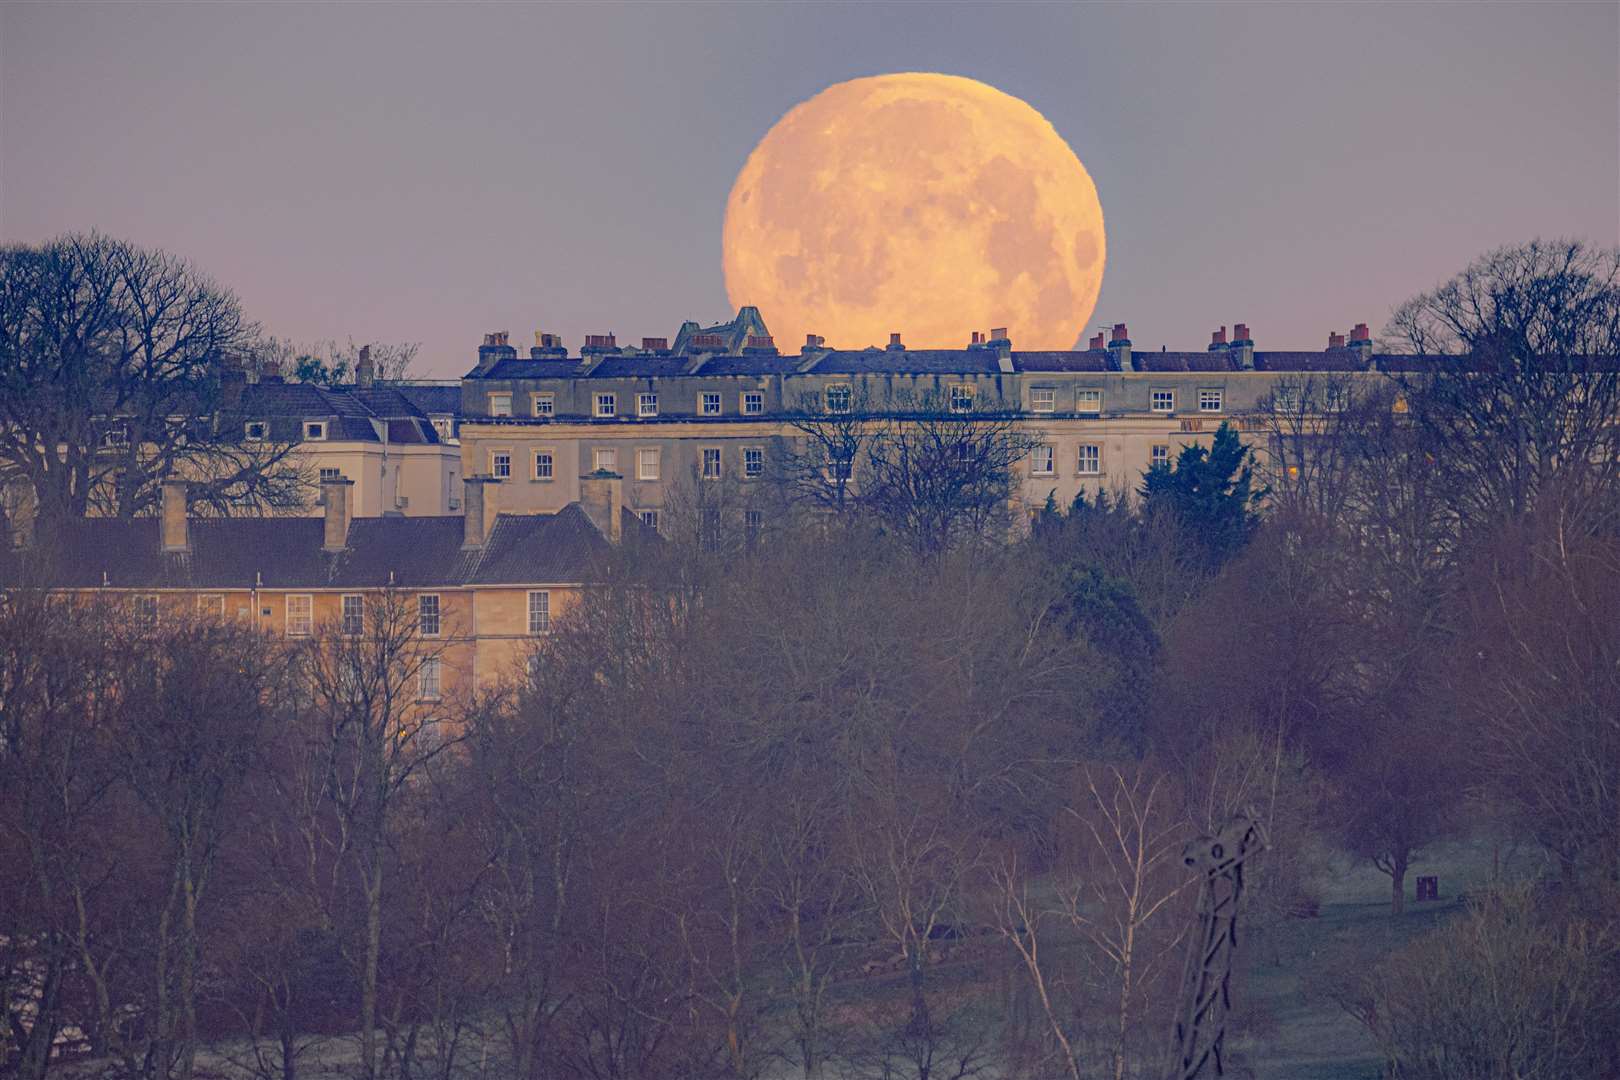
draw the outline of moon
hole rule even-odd
[[[977,80],[935,73],[900,73],[861,78],[833,85],[795,107],[771,128],[747,159],[730,192],[723,231],[723,269],[732,307],[754,304],[783,346],[816,332],[838,347],[882,346],[897,331],[907,347],[961,348],[973,331],[1006,326],[1017,348],[1070,349],[1087,326],[1098,296],[1106,258],[1104,220],[1095,185],[1073,150],[1038,111],[1025,102]]]

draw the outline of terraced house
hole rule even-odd
[[[764,485],[774,453],[806,437],[794,421],[890,407],[895,401],[968,417],[1011,417],[1035,446],[1020,465],[1019,499],[1027,509],[1043,505],[1049,494],[1066,504],[1080,491],[1134,490],[1150,464],[1173,459],[1188,442],[1207,442],[1224,420],[1253,436],[1259,429],[1249,419],[1259,408],[1294,393],[1304,377],[1320,372],[1375,379],[1384,359],[1375,354],[1366,323],[1347,336],[1334,334],[1323,351],[1258,351],[1245,324],[1217,331],[1204,352],[1135,351],[1123,323],[1093,338],[1083,351],[1018,351],[1007,329],[975,332],[961,349],[911,349],[896,332],[886,346],[838,350],[811,334],[797,354],[780,353],[755,309],[744,307],[733,321],[705,328],[688,322],[675,339],[643,338],[639,346],[620,346],[613,335],[590,336],[574,357],[555,335],[541,333],[523,358],[502,332],[485,335],[476,366],[463,378],[460,433],[463,473],[501,478],[507,507],[520,512],[550,512],[579,498],[579,478],[601,468],[624,475],[627,504],[648,524],[656,526],[676,485],[722,480]]]
[[[356,517],[350,512],[353,481],[332,477],[322,482],[322,517],[191,517],[184,482],[165,483],[161,517],[81,519],[65,524],[48,543],[0,551],[0,590],[27,587],[112,601],[139,625],[196,615],[240,620],[275,636],[298,640],[322,632],[362,634],[367,604],[386,591],[414,606],[419,636],[444,643],[415,686],[420,700],[429,704],[461,690],[490,686],[520,670],[534,644],[602,572],[613,545],[642,528],[623,508],[620,485],[612,478],[586,478],[580,485],[581,499],[552,513],[513,515],[499,511],[500,482],[479,477],[465,482],[464,513],[452,515]]]

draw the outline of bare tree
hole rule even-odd
[[[332,863],[352,868],[360,893],[364,920],[353,962],[358,975],[361,1064],[365,1078],[380,1076],[377,1035],[384,902],[392,836],[411,792],[410,781],[454,741],[449,714],[454,705],[441,699],[447,645],[454,633],[431,638],[422,634],[416,595],[392,589],[368,594],[359,633],[346,632],[342,624],[324,624],[298,656],[308,690],[307,735],[311,744],[305,761],[314,774],[301,782],[306,799],[308,843],[330,855]]]
[[[200,500],[213,506],[283,506],[299,504],[305,492],[300,474],[288,463],[289,446],[245,448],[236,429],[221,428],[215,421],[231,405],[225,383],[239,374],[257,328],[245,320],[235,297],[175,257],[97,235],[64,237],[39,247],[11,246],[0,253],[0,467],[30,487],[44,525],[95,511],[131,517],[156,506],[162,481],[175,475],[198,483]]]
[[[1385,332],[1416,352],[1452,357],[1444,363],[1391,364],[1410,421],[1447,472],[1459,511],[1466,520],[1480,522],[1524,513],[1554,485],[1562,498],[1582,501],[1612,492],[1620,469],[1620,361],[1620,249],[1592,247],[1580,241],[1536,241],[1487,253],[1447,282],[1402,304],[1393,315]]]

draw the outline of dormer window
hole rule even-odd
[[[263,441],[267,436],[267,423],[263,421],[252,421],[245,424],[244,437],[246,441],[253,442]]]
[[[304,424],[304,440],[309,441],[322,441],[327,439],[327,423],[323,421],[311,421]]]
[[[489,409],[491,417],[510,417],[512,413],[512,395],[508,392],[503,393],[490,393],[489,398]]]
[[[595,396],[595,417],[600,418],[612,418],[616,416],[616,396],[611,393],[600,393]]]
[[[974,387],[968,384],[952,384],[949,389],[949,408],[952,413],[964,413],[972,411],[974,403]]]

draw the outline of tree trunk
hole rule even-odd
[[[1408,867],[1408,857],[1403,853],[1392,860],[1391,865],[1392,895],[1391,915],[1398,916],[1404,913],[1404,882]]]
[[[367,908],[366,917],[366,936],[362,976],[361,1039],[362,1075],[366,1080],[375,1080],[377,1075],[376,1062],[376,1028],[378,972],[380,951],[381,897],[381,853],[372,853],[365,884]]]

